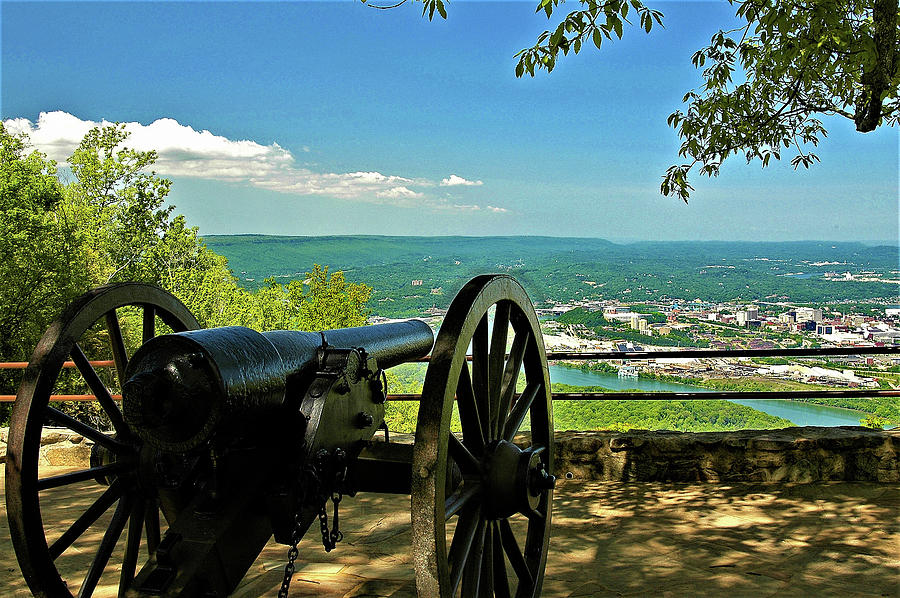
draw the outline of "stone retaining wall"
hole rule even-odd
[[[557,453],[555,470],[557,475],[585,480],[699,482],[788,482],[849,481],[900,482],[900,428],[889,431],[879,431],[861,427],[796,427],[778,430],[695,433],[636,430],[625,432],[595,431],[569,431],[556,433]],[[92,442],[67,429],[44,430],[41,445],[41,464],[88,466]],[[7,428],[0,430],[0,464],[6,460]]]
[[[39,461],[41,465],[68,466],[78,466],[85,467],[89,466],[90,453],[94,442],[66,428],[45,428],[42,433]],[[0,463],[5,463],[6,459],[8,432],[8,428],[0,428]]]
[[[707,482],[790,482],[849,481],[900,482],[900,428],[884,431],[852,426],[840,427],[796,427],[777,430],[694,433],[634,430],[627,432],[556,432],[556,475],[588,480]]]

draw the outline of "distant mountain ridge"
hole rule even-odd
[[[522,282],[535,302],[550,300],[564,302],[580,299],[613,299],[639,301],[667,298],[750,301],[786,297],[793,302],[855,301],[900,296],[900,284],[857,280],[825,280],[825,272],[850,272],[852,276],[896,280],[900,253],[895,245],[870,246],[859,242],[727,242],[645,241],[620,245],[603,239],[539,236],[470,237],[463,236],[421,237],[355,235],[319,237],[252,235],[212,235],[203,237],[209,248],[227,257],[234,273],[249,287],[259,286],[264,278],[275,275],[282,281],[303,276],[316,263],[344,271],[349,280],[370,284],[375,290],[372,302],[374,311],[388,315],[399,315],[433,306],[444,307],[470,276],[486,272],[509,272]]]

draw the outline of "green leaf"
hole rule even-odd
[[[599,28],[595,28],[592,34],[593,42],[597,49],[601,49],[602,39],[603,39],[601,31]]]

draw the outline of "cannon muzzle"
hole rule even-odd
[[[261,333],[245,327],[226,327],[175,333],[153,338],[140,348],[128,364],[123,392],[123,410],[125,419],[143,439],[160,448],[175,451],[189,450],[208,440],[214,432],[239,422],[243,426],[283,414],[285,407],[296,405],[305,390],[304,381],[308,381],[318,367],[318,355],[323,346],[342,349],[356,349],[368,359],[374,358],[379,368],[384,369],[428,355],[433,343],[433,331],[420,319],[400,322],[319,332],[275,331]]]

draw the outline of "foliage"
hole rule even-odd
[[[155,162],[156,152],[141,152],[121,146],[130,134],[120,125],[92,128],[85,136],[68,161],[76,178],[76,182],[67,187],[67,207],[84,239],[96,283],[136,280],[158,282],[158,274],[148,257],[155,252],[170,228],[170,217],[173,207],[164,204],[172,182],[141,170]]]
[[[579,307],[563,313],[556,318],[557,322],[564,324],[581,325],[589,328],[593,328],[608,325],[608,322],[600,311],[592,311]]]
[[[45,325],[86,283],[85,272],[72,263],[77,243],[76,231],[60,207],[63,202],[64,189],[57,179],[56,164],[37,151],[26,153],[25,137],[10,135],[0,122],[0,257],[0,356],[16,356],[23,361],[35,345],[30,341],[41,334]]]
[[[386,371],[389,394],[418,394],[422,392],[426,363],[408,363],[399,365]],[[395,432],[414,433],[419,405],[419,401],[390,401],[385,404],[385,420],[390,430]]]
[[[802,402],[854,410],[874,416],[885,420],[884,425],[900,426],[900,404],[896,399],[886,398],[845,398],[825,398],[793,399]]]
[[[663,313],[659,311],[656,307],[642,304],[635,304],[630,307],[632,312],[642,314],[644,319],[645,319],[650,323],[663,323],[667,322],[667,316]]]
[[[884,427],[891,423],[887,418],[883,418],[876,415],[869,415],[864,418],[860,419],[860,423],[865,427],[872,428],[878,430],[884,429]]]
[[[601,400],[571,401],[562,400],[553,402],[554,416],[554,425],[557,430],[571,430],[609,429],[616,430],[639,429],[689,431],[720,431],[746,429],[775,429],[793,425],[790,421],[767,414],[754,409],[726,401],[706,400],[681,401],[675,400],[645,400],[625,401],[615,400],[607,401]],[[562,384],[553,384],[553,392],[610,392],[602,387],[579,387]]]
[[[305,278],[281,285],[269,280],[265,288],[253,293],[239,286],[224,257],[209,250],[183,216],[172,217],[174,207],[165,204],[172,182],[145,171],[156,161],[156,152],[140,152],[124,146],[129,134],[121,124],[90,129],[68,161],[75,179],[68,185],[59,180],[55,163],[38,152],[27,152],[27,137],[10,135],[0,122],[0,312],[0,361],[26,361],[46,327],[72,299],[94,286],[117,281],[140,281],[159,285],[182,300],[204,327],[241,324],[261,330],[277,328],[308,330],[365,325],[368,313],[366,303],[372,290],[365,285],[345,281],[343,274],[315,264]],[[141,314],[120,308],[119,315],[127,346],[133,347],[140,343]],[[96,424],[102,414],[95,402],[60,406],[69,413]],[[87,392],[84,382],[74,371],[62,372],[56,391],[77,394]],[[22,372],[4,369],[0,375],[0,394],[13,394]],[[108,352],[105,331],[91,330],[81,344]],[[99,372],[111,389],[118,385],[109,372]],[[0,405],[0,424],[8,418],[8,405]]]
[[[828,134],[819,116],[835,115],[852,120],[859,132],[869,132],[884,124],[894,126],[900,117],[900,34],[898,30],[898,0],[727,0],[735,9],[740,26],[714,34],[709,44],[692,55],[693,65],[702,71],[704,85],[683,95],[686,111],[676,110],[667,119],[682,140],[679,155],[688,161],[668,168],[660,187],[662,194],[676,196],[687,202],[693,188],[688,181],[688,174],[697,164],[701,175],[717,176],[724,160],[741,152],[748,163],[757,160],[764,166],[790,149],[792,166],[807,168],[820,159],[809,150]],[[542,31],[534,45],[517,53],[516,76],[535,75],[535,70],[553,71],[560,54],[578,53],[586,43],[600,49],[604,40],[622,37],[630,14],[648,34],[655,24],[662,25],[663,14],[644,5],[641,0],[579,0],[580,8],[570,11],[550,30]],[[446,19],[443,0],[423,0],[424,12],[430,20],[436,11]],[[550,19],[563,0],[539,0],[536,10]]]
[[[580,0],[583,8],[569,13],[556,27],[553,32],[545,31],[540,34],[535,45],[517,53],[518,62],[515,71],[518,78],[527,73],[533,77],[536,69],[545,69],[549,72],[553,70],[560,52],[567,55],[570,50],[577,55],[585,43],[592,43],[599,51],[604,39],[610,39],[614,35],[619,39],[623,38],[624,24],[632,24],[628,17],[631,9],[638,18],[640,27],[649,34],[655,22],[662,25],[662,12],[647,8],[640,0]],[[535,12],[543,12],[549,20],[561,0],[541,0]]]
[[[730,0],[744,24],[734,29],[716,33],[708,46],[693,54],[692,63],[703,70],[704,86],[683,96],[689,108],[671,114],[668,121],[683,140],[678,154],[689,161],[669,168],[661,186],[661,192],[687,200],[691,189],[686,174],[699,163],[701,175],[716,176],[727,157],[742,152],[747,162],[757,160],[764,166],[790,148],[793,154],[791,166],[807,168],[820,159],[808,150],[828,134],[818,115],[838,115],[852,120],[859,132],[869,132],[883,124],[896,125],[900,114],[897,89],[900,84],[900,42],[897,0],[849,0],[774,2],[767,0]]]
[[[584,371],[593,371],[612,374],[617,374],[619,369],[615,366],[605,361],[599,360],[594,361],[586,360],[584,361],[565,361],[555,362],[556,365],[572,369],[578,369]]]

